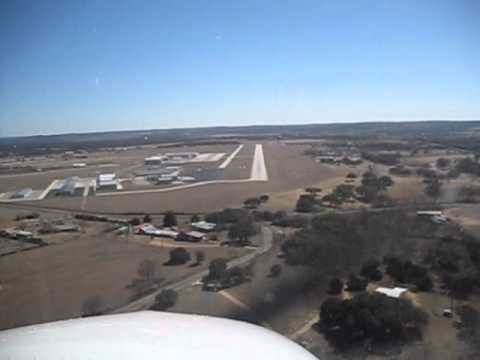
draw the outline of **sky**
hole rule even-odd
[[[155,1],[87,0],[5,0],[0,2],[0,137],[60,133],[211,126],[318,123],[368,121],[459,120],[480,120],[480,0],[351,1],[193,0]]]

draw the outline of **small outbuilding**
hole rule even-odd
[[[118,188],[118,179],[116,178],[116,174],[112,173],[109,173],[105,174],[101,174],[97,175],[97,179],[96,186],[97,184],[97,189],[104,190],[117,190]]]
[[[191,232],[187,232],[186,235],[192,241],[197,242],[206,240],[207,236],[206,234],[201,232],[195,231],[189,231]]]
[[[204,221],[200,221],[198,222],[194,222],[191,224],[193,228],[203,231],[207,232],[215,230],[216,226],[216,224],[211,222]]]
[[[392,288],[380,287],[375,290],[377,292],[385,295],[392,298],[400,298],[404,293],[408,291],[408,289],[406,288],[396,287]]]

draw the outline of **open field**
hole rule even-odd
[[[116,308],[127,303],[132,293],[126,287],[136,276],[136,269],[140,261],[147,258],[155,259],[159,266],[159,274],[163,280],[161,284],[165,284],[197,272],[205,267],[211,259],[219,257],[234,258],[249,251],[244,249],[220,247],[204,248],[206,259],[204,265],[196,267],[182,266],[163,266],[169,256],[170,248],[146,245],[141,242],[133,241],[127,243],[125,237],[101,233],[76,235],[68,234],[56,234],[55,237],[68,237],[69,241],[64,241],[59,245],[54,245],[5,257],[0,262],[0,279],[2,286],[0,293],[0,328],[7,328],[22,325],[80,316],[82,303],[86,298],[99,295],[109,308]]]

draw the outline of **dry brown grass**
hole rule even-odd
[[[146,258],[152,258],[158,262],[160,275],[166,283],[198,271],[207,265],[210,260],[217,257],[233,257],[245,253],[244,249],[222,248],[205,248],[206,260],[202,266],[193,268],[186,266],[162,266],[169,256],[169,249],[145,245],[132,241],[128,243],[122,238],[98,234],[94,236],[84,236],[64,243],[5,257],[0,262],[1,281],[3,289],[0,293],[0,328],[7,328],[22,325],[75,317],[80,315],[82,301],[91,296],[100,296],[108,307],[114,308],[126,304],[131,294],[126,287],[136,276],[136,268],[140,261]]]

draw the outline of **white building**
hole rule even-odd
[[[112,173],[107,173],[109,174],[101,174],[97,175],[97,180],[96,185],[97,189],[104,190],[117,190],[118,188],[118,179],[116,178],[116,174]]]
[[[430,217],[435,216],[439,216],[443,215],[443,212],[440,210],[427,210],[429,211],[423,210],[425,211],[417,211],[416,214],[418,216],[425,216]]]
[[[206,234],[201,232],[195,231],[191,231],[186,233],[186,235],[193,241],[201,241],[206,240],[207,236]]]
[[[168,160],[181,159],[183,160],[188,159],[192,159],[198,156],[200,154],[197,152],[176,152],[172,153],[166,153],[164,154],[165,156]]]
[[[213,231],[217,225],[214,223],[204,221],[200,221],[198,222],[194,222],[191,224],[193,228],[204,231]]]
[[[159,229],[154,226],[155,225],[149,224],[144,224],[137,226],[135,229],[135,233],[143,235],[169,238],[176,239],[178,235],[178,232],[168,229]]]
[[[397,299],[401,297],[403,293],[407,292],[408,290],[409,289],[397,287],[391,288],[380,287],[375,290],[377,292],[385,295],[392,298],[397,298]]]
[[[166,158],[163,156],[152,156],[144,159],[144,164],[147,166],[158,166],[162,164],[162,161]]]

